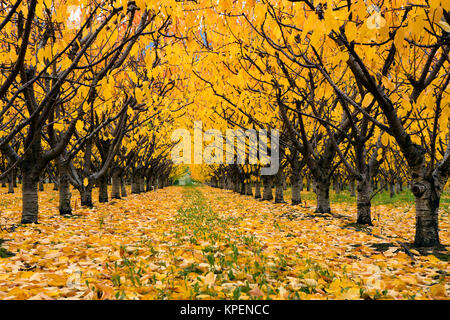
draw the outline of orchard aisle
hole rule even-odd
[[[98,204],[94,209],[78,208],[73,217],[65,218],[57,215],[57,196],[52,190],[40,193],[40,225],[14,226],[19,220],[19,208],[14,207],[15,195],[2,195],[0,206],[0,239],[6,240],[1,245],[4,258],[0,258],[0,298],[67,299],[253,299],[257,298],[288,299],[354,299],[363,298],[418,299],[449,297],[449,264],[432,256],[420,256],[414,249],[406,253],[397,241],[408,242],[414,223],[413,210],[408,207],[402,208],[383,206],[377,206],[376,211],[382,224],[355,230],[355,208],[344,203],[333,206],[334,216],[313,213],[313,203],[307,203],[308,207],[263,202],[227,191],[208,187],[169,187],[164,189],[112,201],[108,204]],[[449,219],[443,219],[441,225],[442,243],[449,243]],[[16,254],[7,258],[9,251]]]

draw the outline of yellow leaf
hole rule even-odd
[[[206,286],[210,287],[214,286],[215,280],[216,280],[216,276],[213,272],[209,272],[205,277],[203,281]]]
[[[445,287],[443,283],[439,283],[441,284],[436,284],[430,287],[430,295],[433,297],[444,297],[446,296],[446,292]]]

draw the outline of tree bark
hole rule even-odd
[[[266,200],[273,200],[272,186],[273,184],[273,176],[263,176],[263,198],[261,199]]]
[[[85,206],[91,208],[93,207],[92,196],[92,187],[90,184],[89,186],[84,188],[80,191],[81,201],[81,206]]]
[[[260,199],[261,197],[261,183],[259,180],[255,182],[255,199]]]
[[[239,192],[241,195],[245,195],[245,184],[243,180],[244,179],[240,179],[239,188]]]
[[[145,192],[147,192],[151,191],[152,187],[151,189],[151,180],[148,176],[146,179],[145,188]]]
[[[70,185],[68,169],[67,164],[61,163],[59,166],[59,209],[60,215],[72,215],[71,202],[71,198]]]
[[[390,198],[393,198],[395,194],[395,185],[393,181],[391,179],[389,182]]]
[[[22,215],[21,224],[38,223],[38,187],[40,171],[38,167],[41,150],[41,144],[40,139],[35,138],[31,143],[30,148],[31,148],[29,153],[25,155],[21,164],[22,180]],[[16,180],[14,175],[14,181]]]
[[[285,203],[284,198],[284,175],[282,171],[283,170],[279,170],[277,174],[275,176],[275,203]]]
[[[12,174],[13,182],[13,188],[17,188],[18,187],[17,182],[17,171],[15,170],[13,170],[13,176]]]
[[[122,197],[127,197],[127,192],[126,188],[125,177],[121,176],[120,178],[121,194]]]
[[[22,204],[23,202],[22,211],[22,215],[21,224],[38,223],[38,186],[39,178],[32,174],[32,170],[25,165],[22,170],[23,175],[22,180]]]
[[[13,194],[14,192],[14,183],[15,177],[14,170],[12,170],[9,175],[8,182],[8,193]]]
[[[299,171],[293,169],[291,176],[291,182],[292,188],[291,186],[292,200],[291,198],[292,205],[296,205],[301,204],[302,200],[301,199],[301,195],[302,185],[303,183],[301,175]]]
[[[112,185],[111,198],[114,199],[119,199],[121,198],[120,194],[121,188],[121,177],[120,172],[121,174],[121,169],[117,167],[116,167],[112,169]]]
[[[140,179],[138,173],[137,174],[136,172],[132,174],[132,191],[131,189],[132,194],[139,194],[140,192]]]
[[[357,224],[372,225],[371,216],[371,198],[372,192],[370,178],[368,174],[364,173],[361,180],[358,180],[357,185]]]
[[[240,189],[240,181],[237,175],[234,179],[233,191],[237,193],[239,193]]]
[[[356,196],[355,189],[355,180],[354,178],[350,178],[349,183],[349,187],[350,195],[351,197],[355,197]]]
[[[108,176],[104,175],[98,179],[99,189],[99,201],[100,203],[104,203],[108,202],[108,184],[107,177]]]
[[[139,184],[140,192],[140,193],[144,193],[145,191],[145,179],[143,175],[141,173],[140,178]]]
[[[438,216],[440,197],[444,183],[440,186],[437,178],[435,178],[436,172],[434,172],[429,178],[426,173],[427,170],[423,160],[423,163],[411,168],[412,183],[411,190],[415,197],[416,217],[416,230],[414,244],[421,247],[435,247],[440,246],[438,222]]]
[[[330,179],[325,177],[321,177],[320,181],[316,181],[317,204],[316,213],[331,213],[330,206],[329,192],[330,188]]]
[[[245,186],[245,191],[246,189],[245,194],[248,195],[253,196],[252,186],[251,183],[246,183]]]

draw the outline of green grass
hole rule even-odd
[[[389,191],[378,192],[372,200],[372,205],[396,205],[405,204],[414,205],[415,199],[413,195],[409,189],[405,189],[400,193],[394,195],[391,199]],[[351,197],[349,190],[344,190],[337,194],[332,190],[330,190],[330,203],[356,203],[356,197]],[[450,191],[447,190],[442,194],[440,203],[440,207],[446,210],[450,210]],[[316,201],[316,196],[314,192],[310,191],[309,192],[304,190],[301,194],[303,200],[312,201]],[[290,198],[291,196],[291,188],[288,188],[285,192],[285,197]]]
[[[0,238],[0,258],[8,258],[15,255],[14,253],[8,251],[4,248],[1,247],[1,245],[7,240],[4,240]]]

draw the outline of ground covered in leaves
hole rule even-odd
[[[299,206],[263,202],[227,191],[205,187],[169,187],[164,189],[116,200],[106,204],[97,204],[95,208],[76,208],[73,217],[60,217],[57,211],[57,192],[51,191],[40,192],[40,224],[23,226],[17,224],[20,219],[20,194],[2,194],[0,200],[0,299],[445,299],[450,297],[450,270],[447,251],[424,254],[410,247],[414,233],[414,210],[410,204],[378,205],[373,209],[374,227],[361,227],[354,224],[356,212],[354,204],[343,202],[332,205],[333,215],[314,214],[314,201],[307,201]],[[450,244],[450,222],[448,206],[444,205],[440,215],[440,230],[442,244]]]

